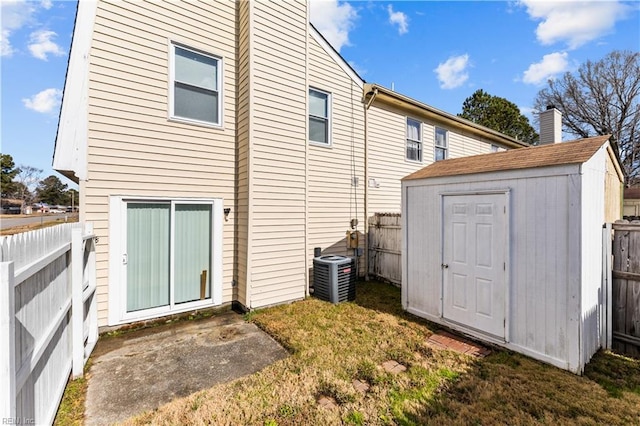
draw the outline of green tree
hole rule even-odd
[[[579,138],[601,135],[611,135],[612,142],[619,152],[629,183],[634,184],[640,183],[640,52],[624,51],[613,51],[597,62],[588,61],[584,63],[573,73],[566,72],[561,79],[547,81],[547,87],[538,92],[533,106],[541,112],[548,105],[552,105],[563,114],[563,130]]]
[[[66,204],[68,200],[68,196],[66,193],[67,189],[67,185],[61,182],[59,178],[53,175],[51,175],[40,182],[36,189],[37,198],[42,202],[52,205]]]
[[[530,124],[528,118],[522,114],[517,106],[513,103],[504,98],[491,95],[481,89],[479,89],[464,101],[462,111],[458,116],[502,133],[527,143],[534,144],[538,141],[539,136],[535,130]]]
[[[18,173],[19,173],[19,169],[16,168],[12,156],[7,154],[0,154],[1,170],[0,178],[1,194],[1,198],[8,198],[13,196],[16,190],[16,186],[13,180]]]

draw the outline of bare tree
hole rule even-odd
[[[19,171],[15,178],[15,182],[17,183],[17,194],[22,202],[21,209],[21,213],[24,213],[25,205],[29,202],[32,195],[31,188],[40,181],[40,177],[43,170],[31,166],[21,165],[18,168]]]
[[[538,93],[533,106],[539,111],[545,110],[547,105],[554,105],[563,115],[563,131],[581,138],[610,134],[613,145],[617,148],[630,185],[640,184],[640,52],[622,51],[613,51],[597,62],[588,61],[580,66],[576,73],[566,73],[561,79],[548,81],[548,86]]]

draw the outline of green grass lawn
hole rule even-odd
[[[194,394],[129,420],[129,424],[158,424],[307,425],[352,424],[357,425],[488,424],[640,424],[640,361],[606,353],[597,354],[581,377],[504,350],[494,349],[491,355],[481,359],[429,347],[425,341],[436,330],[435,326],[401,311],[399,288],[373,282],[358,284],[356,302],[335,305],[312,298],[300,302],[252,312],[247,318],[271,335],[290,351],[291,356],[272,365],[253,375]],[[392,359],[407,367],[406,371],[396,374],[389,373],[380,367],[382,363]],[[355,390],[354,379],[369,385],[368,391]],[[336,405],[325,407],[317,402],[322,398],[334,401]]]

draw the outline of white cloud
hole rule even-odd
[[[393,25],[398,25],[398,32],[400,35],[404,34],[408,32],[408,19],[407,15],[402,12],[396,11],[398,12],[393,11],[392,5],[387,5],[387,9],[389,16],[389,23]]]
[[[42,0],[41,2],[41,6],[45,9],[50,10],[53,5],[52,0]]]
[[[36,9],[33,3],[25,0],[2,0],[0,3],[2,29],[12,31],[16,30],[20,28],[31,20],[32,16]]]
[[[468,53],[463,55],[453,56],[448,59],[444,63],[440,63],[434,71],[437,75],[438,79],[440,82],[440,88],[445,89],[453,89],[459,87],[467,81],[469,77],[467,70],[470,65]]]
[[[0,56],[9,57],[13,55],[14,51],[13,47],[11,45],[9,38],[10,34],[10,30],[2,30],[0,33]]]
[[[356,10],[347,2],[340,2],[337,0],[310,0],[310,14],[312,23],[334,48],[339,52],[343,46],[349,45],[349,32],[353,29],[355,22],[358,17]]]
[[[569,65],[567,52],[557,52],[542,56],[542,61],[530,65],[528,69],[524,73],[523,78],[523,82],[529,84],[538,84],[546,82],[548,79],[553,78],[558,74],[566,71]]]
[[[0,42],[0,56],[4,57],[8,57],[12,56],[15,50],[11,44],[10,39],[12,32],[19,29],[31,20],[35,9],[32,3],[22,0],[0,0],[0,8],[1,26],[2,28]]]
[[[62,96],[62,91],[54,88],[48,88],[34,95],[30,98],[24,98],[22,101],[26,108],[42,113],[52,113],[60,104]]]
[[[535,20],[541,21],[536,30],[537,40],[544,45],[549,45],[559,42],[566,42],[569,49],[575,49],[595,39],[612,31],[617,21],[626,17],[627,12],[631,12],[632,8],[615,0],[611,1],[555,1],[521,0],[520,4],[526,6],[529,16]]]
[[[28,47],[32,55],[37,58],[46,61],[47,59],[47,54],[52,54],[56,56],[60,56],[64,55],[64,50],[58,45],[51,40],[57,36],[55,32],[47,30],[38,30],[30,34],[30,43]]]

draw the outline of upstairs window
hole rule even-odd
[[[221,80],[220,76],[221,66],[221,59],[216,57],[198,52],[188,48],[172,44],[172,58],[170,116],[174,118],[220,126],[221,124],[221,97],[220,92]]]
[[[309,89],[309,141],[325,145],[330,145],[330,133],[331,129],[330,116],[330,111],[331,97],[329,93],[314,89]]]
[[[421,162],[422,160],[422,141],[421,122],[407,117],[406,145],[406,160]]]
[[[435,161],[443,160],[448,158],[448,134],[447,130],[441,128],[435,127]]]

